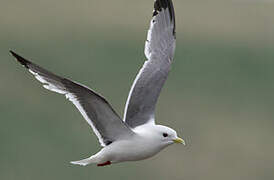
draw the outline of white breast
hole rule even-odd
[[[131,137],[130,139],[117,141],[102,149],[100,153],[100,155],[104,156],[108,160],[114,163],[125,161],[133,161],[142,160],[150,157],[154,155],[164,148],[166,146],[163,146],[159,140],[155,136],[155,134],[151,133],[151,125],[148,126],[139,127],[135,129],[134,130],[136,134],[136,135]]]

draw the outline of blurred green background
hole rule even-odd
[[[0,13],[0,92],[1,96],[0,107],[1,116],[0,135],[0,179],[4,180],[93,179],[134,180],[145,179],[200,180],[274,180],[274,111],[274,78],[274,0],[198,0],[194,1],[174,0],[177,22],[177,46],[174,64],[157,106],[157,122],[174,128],[187,141],[188,147],[172,145],[153,158],[143,161],[117,164],[102,168],[94,166],[81,167],[68,164],[72,160],[78,160],[96,153],[100,148],[97,139],[83,118],[73,105],[62,96],[46,90],[23,68],[9,55],[8,50],[12,49],[25,57],[58,74],[82,83],[103,94],[118,112],[122,115],[128,92],[136,74],[144,62],[143,50],[153,5],[153,0],[78,0],[1,0]]]

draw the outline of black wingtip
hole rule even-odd
[[[163,8],[164,10],[168,8],[170,15],[171,22],[172,21],[176,22],[175,21],[175,16],[173,4],[172,0],[155,0],[154,5],[153,17],[157,15],[158,15],[159,12],[162,11]]]
[[[155,0],[154,2],[154,6],[153,17],[157,15],[158,15],[158,13],[164,9],[164,10],[168,8],[170,16],[171,21],[175,22],[174,23],[173,35],[174,35],[176,39],[176,32],[175,15],[174,8],[172,0]]]
[[[153,16],[155,16],[159,13],[158,12],[162,11],[162,9],[164,9],[168,8],[169,4],[169,0],[155,0],[154,5],[154,9]]]
[[[14,52],[15,51],[10,50],[9,52],[15,57],[17,61],[27,68],[29,67],[27,66],[31,63],[30,62],[19,55]]]

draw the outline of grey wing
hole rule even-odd
[[[137,76],[131,88],[127,101],[124,114],[124,120],[129,126],[133,128],[140,125],[147,123],[154,123],[154,116],[155,106],[161,90],[167,78],[173,58],[175,49],[175,43],[176,39],[175,34],[175,16],[174,11],[173,4],[171,0],[156,0],[154,3],[153,17],[150,24],[150,28],[148,31],[147,40],[145,46],[145,54],[148,60],[144,64]]]
[[[111,143],[116,140],[133,134],[133,132],[121,119],[112,108],[108,102],[101,96],[96,93],[90,89],[84,86],[65,78],[63,78],[52,73],[25,59],[22,57],[11,51],[10,51],[14,57],[32,73],[35,77],[37,79],[44,84],[43,87],[47,89],[58,93],[63,94],[74,104],[91,127],[97,136],[101,145],[105,146]]]

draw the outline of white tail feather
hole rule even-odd
[[[91,163],[96,163],[95,159],[94,161],[94,156],[92,156],[90,157],[82,160],[76,161],[72,161],[69,163],[77,165],[85,166]]]

